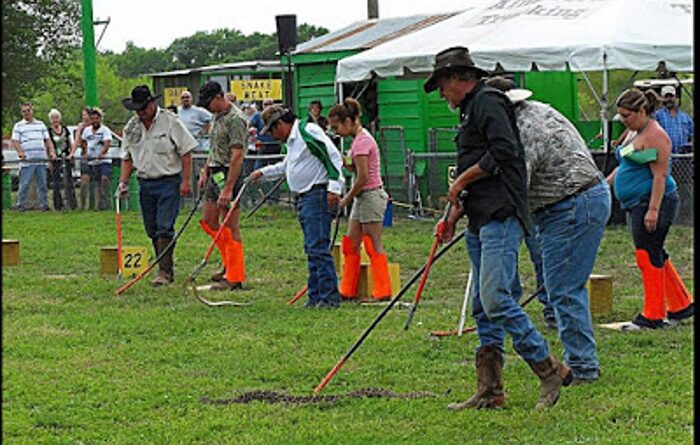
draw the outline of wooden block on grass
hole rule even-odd
[[[602,315],[611,314],[613,306],[612,291],[612,275],[601,275],[591,274],[587,283],[587,288],[589,296],[589,305],[591,314]]]
[[[339,276],[342,275],[343,268],[344,264],[344,257],[342,253],[341,243],[336,243],[332,248],[332,254],[334,262],[336,272]],[[370,259],[364,248],[364,244],[362,244],[360,253],[361,257],[361,264],[370,264]]]
[[[361,269],[360,278],[358,286],[358,297],[362,301],[374,301],[371,295],[374,282],[373,274],[369,264],[361,264]],[[392,293],[392,297],[396,295],[401,288],[400,277],[400,268],[398,263],[389,263],[389,271]]]
[[[8,240],[2,239],[2,266],[13,266],[19,264],[19,249],[20,245],[18,240]]]
[[[122,246],[122,277],[129,279],[135,277],[149,267],[148,258],[148,249],[143,246]],[[117,254],[117,246],[106,246],[101,248],[100,253],[100,275],[105,276],[117,275],[118,271]]]

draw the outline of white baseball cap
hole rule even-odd
[[[667,85],[661,88],[661,96],[664,97],[667,95],[671,95],[675,96],[676,94],[676,90],[674,86],[670,85]]]

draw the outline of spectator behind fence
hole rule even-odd
[[[129,120],[124,128],[124,153],[119,184],[120,195],[128,195],[128,183],[132,170],[136,167],[139,184],[139,199],[144,227],[154,246],[156,257],[161,256],[158,274],[150,284],[154,287],[168,285],[174,281],[174,269],[173,254],[175,247],[174,234],[174,225],[179,212],[180,196],[187,196],[191,190],[190,179],[192,164],[192,150],[197,146],[197,142],[181,121],[175,115],[159,108],[155,101],[160,95],[152,96],[148,85],[139,85],[132,89],[131,96],[121,101],[126,109],[135,111],[136,115]]]
[[[68,209],[73,210],[76,206],[76,202],[72,174],[72,163],[70,157],[73,139],[68,128],[61,123],[61,114],[58,110],[54,108],[48,114],[49,119],[51,124],[48,129],[49,136],[54,150],[58,158],[51,165],[51,183],[53,195],[53,204],[54,210],[62,210],[64,206]]]
[[[81,112],[82,120],[77,126],[74,136],[73,146],[69,157],[73,159],[79,146],[82,152],[83,141],[82,136],[83,130],[91,125],[91,120],[90,113],[91,107],[84,107]],[[90,174],[90,170],[86,161],[82,160],[80,162],[80,205],[81,210],[85,210],[88,205],[88,197]]]
[[[541,102],[526,99],[532,94],[529,90],[517,89],[513,81],[500,77],[488,79],[487,84],[504,92],[514,104],[516,120],[524,150],[528,182],[528,204],[534,223],[536,239],[541,249],[541,259],[547,298],[553,307],[560,338],[564,347],[564,361],[573,371],[573,384],[594,382],[601,375],[586,285],[590,276],[611,210],[611,198],[610,191],[584,140],[571,122],[554,108]]]
[[[676,96],[676,87],[669,85],[665,85],[661,90],[661,95],[663,98],[663,106],[654,113],[655,118],[668,135],[671,141],[673,154],[686,153],[692,151],[692,144],[694,136],[694,123],[692,118],[687,114],[679,109]]]
[[[546,341],[514,298],[514,285],[517,275],[518,252],[522,237],[527,234],[531,226],[527,202],[527,171],[512,103],[503,93],[485,84],[483,80],[487,73],[475,65],[466,47],[453,47],[436,54],[434,71],[423,87],[427,94],[437,89],[451,109],[460,109],[459,133],[455,139],[457,155],[457,177],[448,190],[448,199],[452,206],[442,234],[443,240],[449,240],[454,234],[457,220],[464,215],[468,216],[467,247],[475,284],[472,303],[472,313],[476,322],[479,341],[476,358],[478,380],[476,393],[468,400],[447,406],[452,410],[501,407],[505,402],[502,374],[506,333],[511,336],[514,349],[527,363],[540,380],[540,397],[534,408],[541,409],[552,407],[558,401],[562,385],[569,382],[571,375],[569,368],[554,357]]]
[[[676,270],[663,246],[671,226],[678,214],[680,203],[676,182],[670,174],[671,140],[659,123],[650,116],[660,98],[653,90],[641,91],[634,88],[625,91],[618,97],[616,104],[623,123],[629,130],[626,138],[616,150],[615,155],[620,165],[609,175],[607,179],[622,207],[627,213],[627,219],[635,249],[636,261],[641,272],[644,291],[644,302],[642,311],[624,328],[630,330],[663,328],[694,315],[693,298]]]
[[[23,119],[14,125],[12,133],[12,144],[20,159],[27,162],[20,162],[19,185],[19,190],[16,208],[19,212],[27,209],[27,194],[32,181],[36,181],[37,186],[40,210],[49,211],[47,185],[47,168],[46,159],[55,160],[56,154],[50,142],[49,134],[46,125],[41,121],[34,118],[32,103],[26,102],[21,104],[21,111]]]
[[[193,105],[192,100],[192,94],[188,91],[183,91],[180,97],[182,105],[178,110],[177,115],[182,122],[198,143],[198,146],[195,151],[198,152],[204,152],[208,151],[208,139],[204,136],[209,133],[210,125],[212,118],[212,114],[204,108]]]
[[[345,162],[345,167],[356,175],[352,187],[340,202],[338,211],[352,203],[352,208],[348,221],[349,226],[347,235],[343,237],[341,247],[344,258],[344,267],[339,292],[343,299],[356,299],[361,269],[360,245],[364,242],[365,249],[369,256],[374,280],[371,295],[375,301],[389,300],[392,294],[387,255],[383,247],[381,239],[384,216],[389,196],[384,189],[380,171],[380,159],[377,143],[369,132],[360,123],[361,106],[354,98],[346,98],[343,104],[334,105],[329,112],[330,124],[335,132],[342,137],[350,136],[353,140],[349,154],[350,162]]]
[[[315,123],[322,128],[324,132],[328,130],[328,119],[321,115],[321,112],[323,108],[322,104],[320,100],[312,100],[309,105],[308,109],[307,122]]]
[[[93,200],[90,209],[95,210],[104,210],[109,208],[109,187],[112,170],[111,159],[105,159],[109,150],[112,138],[110,129],[102,123],[103,112],[98,108],[94,107],[89,110],[91,125],[84,129],[81,136],[82,144],[82,160],[87,164],[89,175],[89,184],[88,188],[92,190]]]

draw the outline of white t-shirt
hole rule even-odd
[[[103,149],[103,142],[112,140],[111,132],[108,127],[102,125],[95,131],[91,125],[84,129],[81,137],[87,143],[88,165],[99,165],[102,161],[97,159],[97,158]]]

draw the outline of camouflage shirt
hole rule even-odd
[[[602,174],[597,167],[585,142],[571,122],[560,113],[550,106],[540,102],[528,100],[516,104],[516,117],[521,139],[525,149],[525,158],[527,167],[529,211],[533,212],[546,205],[554,203],[574,193],[597,177],[603,179]]]
[[[216,113],[212,122],[212,127],[210,133],[210,147],[209,166],[216,167],[224,167],[229,165],[231,160],[231,148],[234,146],[243,150],[246,146],[248,137],[247,124],[246,117],[240,109],[234,105],[228,110],[220,113]]]

